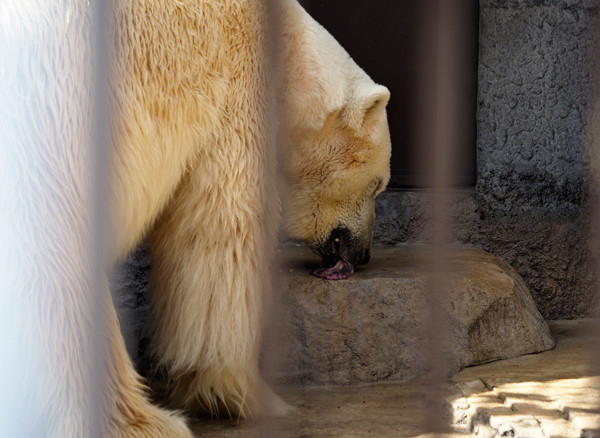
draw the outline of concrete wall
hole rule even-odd
[[[503,258],[516,268],[528,284],[540,310],[546,318],[573,318],[589,315],[591,311],[593,270],[589,247],[590,212],[591,203],[588,194],[588,153],[586,142],[593,93],[594,51],[599,49],[596,36],[599,22],[599,0],[517,0],[507,1],[481,0],[479,72],[477,122],[477,184],[475,190],[455,194],[453,201],[453,240],[483,248]],[[427,240],[428,192],[385,192],[378,201],[375,237],[377,242],[398,244]]]
[[[490,210],[502,214],[539,208],[562,211],[580,209],[584,198],[585,164],[585,129],[591,103],[592,64],[591,60],[593,39],[597,26],[598,1],[485,1],[481,1],[480,32],[478,130],[477,160],[478,166],[478,190]]]

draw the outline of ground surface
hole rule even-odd
[[[231,420],[189,420],[197,436],[222,437],[400,437],[433,436],[467,436],[490,437],[502,436],[527,437],[600,437],[600,373],[597,366],[598,341],[600,333],[596,320],[552,321],[551,328],[558,345],[554,350],[465,369],[452,378],[452,382],[436,395],[446,401],[447,413],[431,407],[437,405],[432,387],[427,381],[398,384],[391,383],[344,387],[281,388],[278,392],[296,409],[284,418],[259,422],[247,422]],[[431,427],[441,420],[446,425],[447,433],[431,433]]]

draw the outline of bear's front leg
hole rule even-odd
[[[108,337],[105,344],[105,351],[102,356],[106,362],[107,376],[104,389],[106,395],[107,423],[105,427],[106,436],[116,438],[153,438],[157,437],[176,438],[191,438],[191,434],[183,419],[179,414],[167,411],[149,403],[145,395],[145,389],[127,353],[120,329],[116,313],[107,286],[104,295],[107,299],[106,307],[107,319],[105,325]]]
[[[263,169],[265,156],[250,158],[241,154],[242,142],[233,142],[234,146],[220,149],[214,156],[202,156],[183,180],[169,205],[149,235],[152,266],[150,281],[150,314],[151,352],[160,367],[168,372],[168,396],[172,407],[232,416],[249,417],[280,411],[284,405],[268,388],[260,377],[259,360],[261,337],[269,288],[268,269],[275,224],[268,186],[267,174]]]

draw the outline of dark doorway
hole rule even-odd
[[[412,188],[429,186],[430,176],[425,174],[418,162],[419,157],[427,156],[428,144],[420,144],[417,151],[417,127],[424,125],[423,120],[416,121],[417,105],[421,103],[420,113],[427,124],[428,111],[434,112],[434,108],[423,110],[420,92],[426,84],[428,74],[422,70],[431,64],[426,58],[431,55],[423,48],[422,40],[436,30],[427,18],[436,6],[436,0],[379,0],[375,1],[357,0],[314,0],[301,2],[308,12],[334,36],[353,58],[375,81],[388,87],[393,94],[387,110],[393,149],[390,188]],[[475,185],[476,167],[476,123],[478,32],[478,0],[465,0],[462,4],[467,11],[457,25],[467,38],[468,44],[464,49],[468,56],[464,63],[464,82],[455,84],[464,100],[461,104],[462,112],[459,122],[465,133],[461,142],[461,157],[452,177],[453,186],[466,187]]]

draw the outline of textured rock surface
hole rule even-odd
[[[476,246],[501,258],[510,264],[524,279],[539,310],[546,319],[567,319],[594,315],[598,308],[594,306],[595,279],[590,232],[592,218],[590,212],[584,208],[578,211],[565,212],[542,210],[529,211],[509,216],[498,216],[487,214],[478,191],[464,191],[454,193],[449,212],[451,240],[461,244]],[[376,242],[391,244],[426,242],[430,239],[430,198],[429,192],[391,191],[383,193],[377,200],[374,238]]]
[[[477,185],[487,207],[497,213],[509,214],[521,209],[529,210],[540,208],[565,211],[580,208],[585,194],[586,166],[586,126],[591,110],[596,34],[598,27],[598,1],[536,1],[528,0],[506,1],[483,0],[481,4],[480,21],[480,47],[477,124],[478,128],[477,168]]]
[[[281,437],[345,437],[349,438],[410,437],[446,438],[463,436],[486,438],[507,436],[522,437],[600,437],[600,374],[598,364],[590,354],[592,345],[597,343],[599,330],[598,321],[557,321],[549,324],[557,343],[556,349],[550,351],[468,368],[455,375],[446,390],[441,391],[426,380],[406,383],[382,383],[354,386],[305,387],[279,388],[279,394],[296,409],[285,417],[258,422],[247,422],[235,420],[192,420],[192,428],[200,436],[236,438]],[[430,410],[431,400],[440,397],[447,401],[448,413]],[[446,428],[431,434],[431,424],[442,418],[447,419]]]
[[[386,380],[409,380],[423,375],[427,367],[427,316],[429,309],[428,273],[426,268],[430,252],[423,247],[377,247],[367,268],[358,267],[354,276],[349,279],[332,282],[309,276],[317,261],[308,249],[302,247],[280,253],[284,259],[279,291],[282,301],[277,313],[282,315],[283,324],[276,332],[282,333],[277,354],[281,359],[280,372],[284,382],[295,384],[353,384]],[[508,265],[492,255],[476,249],[456,248],[449,257],[448,272],[445,277],[449,292],[449,343],[448,372],[455,372],[466,366],[546,350],[554,346],[545,322],[540,315],[522,280]]]
[[[598,320],[582,320],[578,321],[554,321],[549,324],[556,339],[557,349],[538,355],[530,355],[463,370],[453,377],[451,391],[455,396],[449,398],[454,414],[455,427],[466,432],[478,432],[474,436],[591,437],[600,437],[600,365],[597,345],[600,326]]]

